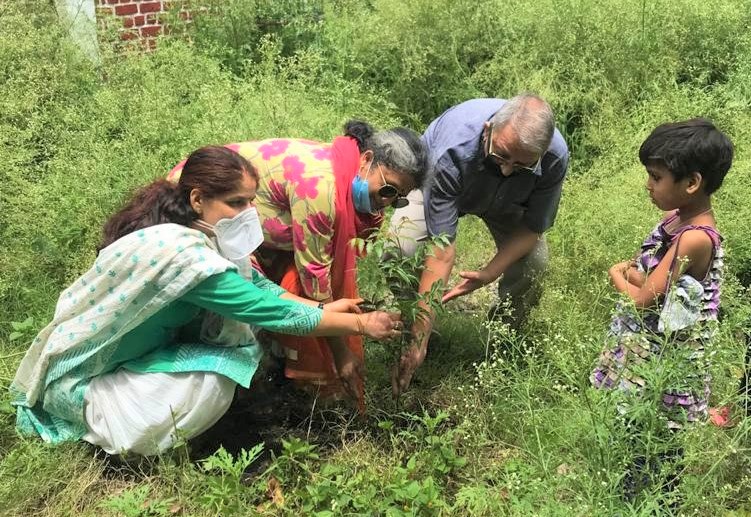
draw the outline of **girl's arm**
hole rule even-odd
[[[643,272],[639,271],[634,261],[624,261],[613,265],[610,269],[611,276],[614,274],[619,274],[625,277],[625,278],[628,283],[640,288],[643,286],[646,279],[646,275]]]
[[[608,271],[615,288],[620,292],[627,294],[634,302],[637,307],[646,308],[657,305],[667,289],[668,281],[675,282],[682,273],[687,273],[699,280],[703,279],[710,265],[713,246],[710,238],[703,230],[686,230],[669,249],[656,268],[649,273],[641,285],[630,282],[630,268],[623,266],[629,263],[618,263]],[[678,254],[672,276],[670,270],[675,258]]]
[[[375,339],[392,339],[400,335],[399,316],[380,312],[357,314],[325,311],[289,300],[282,299],[274,292],[260,288],[252,282],[246,280],[234,271],[226,271],[207,278],[183,296],[182,300],[231,319],[259,326],[268,330],[293,335],[328,336],[341,336],[353,334],[367,335]]]

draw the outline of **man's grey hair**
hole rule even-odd
[[[394,129],[377,132],[369,140],[366,146],[374,152],[374,163],[381,164],[401,174],[407,174],[411,176],[417,189],[421,187],[425,180],[427,169],[428,156],[427,151],[418,134],[406,128],[394,128]]]
[[[529,93],[523,93],[508,100],[492,117],[491,122],[497,130],[509,124],[518,137],[523,149],[540,156],[546,151],[550,144],[555,130],[555,121],[552,109],[546,101],[537,95]]]

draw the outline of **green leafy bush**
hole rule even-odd
[[[749,149],[751,130],[751,13],[741,0],[651,2],[630,0],[453,1],[449,0],[192,1],[195,16],[149,54],[115,51],[103,43],[101,65],[92,65],[64,38],[51,2],[20,1],[0,3],[0,197],[0,385],[7,387],[29,339],[51,316],[58,292],[91,264],[103,221],[139,186],[161,176],[196,147],[278,135],[330,140],[348,118],[361,117],[382,128],[405,124],[420,130],[450,105],[477,96],[510,96],[527,89],[549,98],[573,156],[555,226],[547,235],[552,254],[543,299],[524,332],[476,324],[484,318],[483,293],[449,305],[437,325],[443,336],[433,345],[405,405],[415,410],[412,416],[388,415],[388,363],[369,346],[369,409],[382,423],[347,424],[333,449],[291,439],[256,486],[240,486],[239,473],[248,457],[215,456],[212,472],[159,462],[159,485],[142,476],[103,476],[103,463],[75,444],[53,449],[15,434],[7,390],[0,391],[0,499],[11,514],[97,514],[102,510],[162,515],[174,499],[191,515],[236,514],[529,515],[603,515],[660,512],[666,500],[654,490],[631,505],[618,496],[623,476],[638,447],[652,455],[676,444],[684,449],[680,512],[704,515],[749,511],[748,418],[729,431],[699,425],[674,438],[645,433],[642,443],[630,443],[616,409],[617,395],[593,393],[586,383],[615,299],[605,273],[610,264],[631,256],[660,216],[644,193],[645,174],[636,156],[640,143],[657,123],[702,115],[714,119],[736,142],[736,161],[714,204],[725,242],[728,274],[723,293],[723,318],[712,350],[713,404],[734,404],[751,310],[746,286],[751,282]],[[475,269],[493,254],[492,241],[476,218],[460,221],[457,269]],[[363,291],[378,293],[387,289],[376,252],[359,264]],[[286,501],[269,504],[266,483],[274,475]],[[648,424],[658,417],[645,405],[642,415]]]

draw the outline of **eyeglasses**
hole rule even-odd
[[[397,209],[405,207],[409,204],[409,200],[399,192],[399,190],[393,185],[389,184],[386,180],[381,167],[379,165],[378,169],[384,184],[379,188],[377,192],[379,196],[389,199],[392,198],[396,198],[392,205]]]
[[[518,172],[534,174],[540,165],[542,156],[532,165],[529,166],[520,164],[511,163],[509,159],[508,157],[498,153],[494,150],[493,135],[494,125],[490,124],[485,147],[486,156],[491,158],[500,166],[504,166],[511,164],[512,172]]]

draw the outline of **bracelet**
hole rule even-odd
[[[361,316],[360,314],[354,314],[356,321],[358,329],[358,335],[364,336],[365,334],[365,330],[364,325],[362,321]]]
[[[319,300],[317,307],[318,309],[323,310],[324,310],[324,302],[320,301]]]

